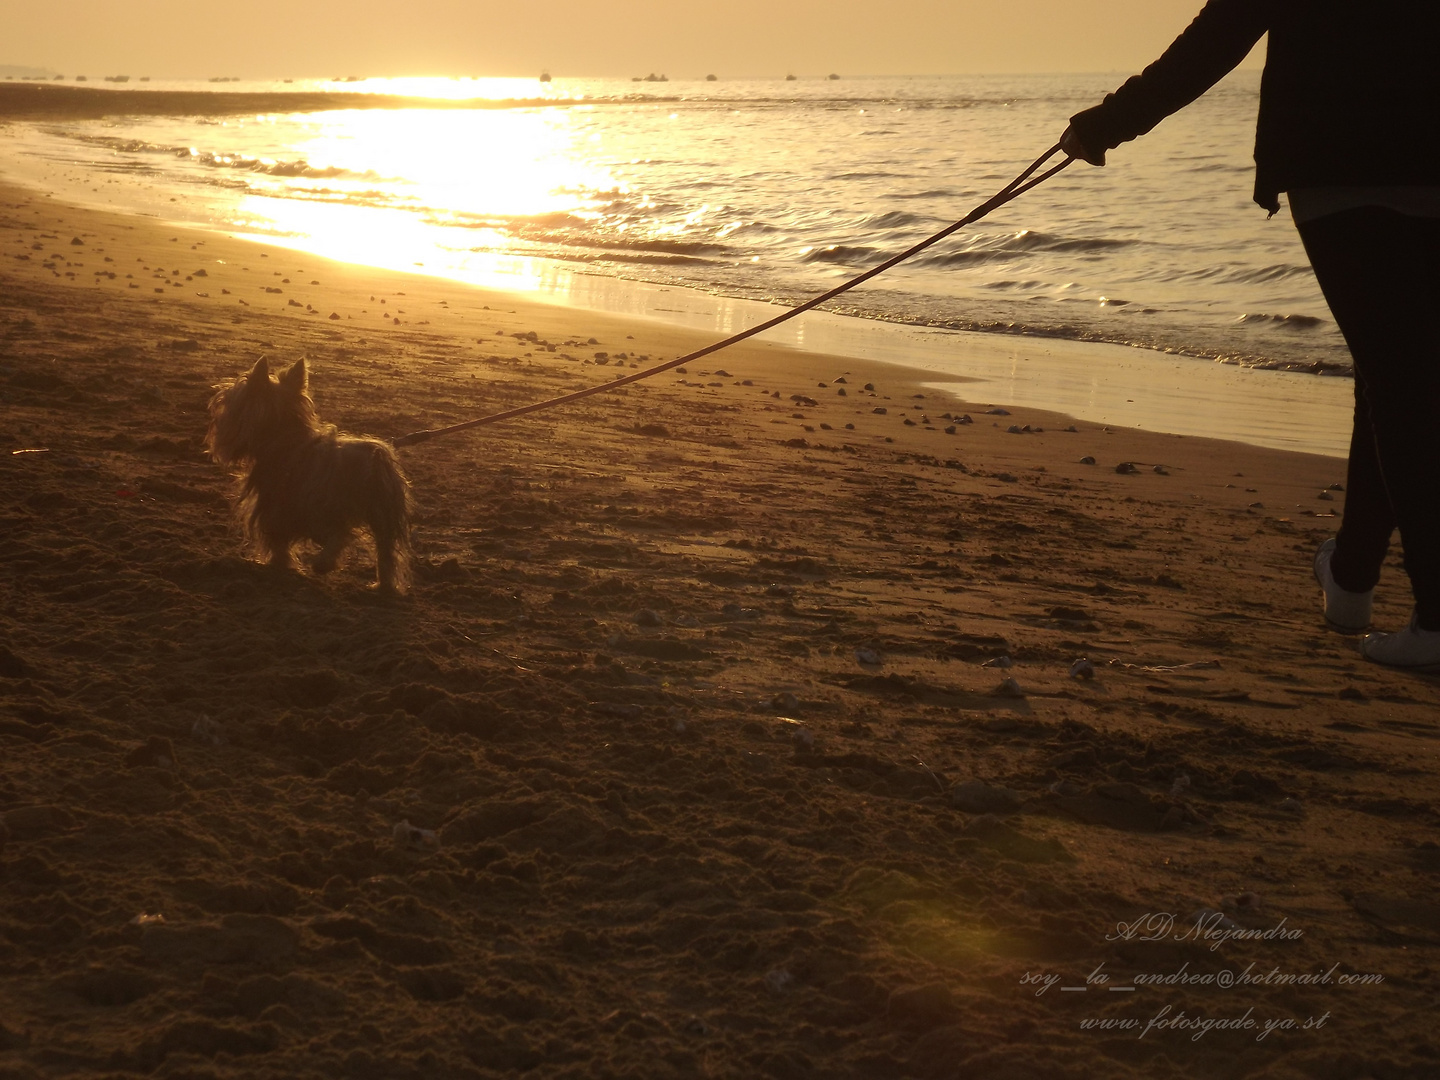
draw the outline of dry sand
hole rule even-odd
[[[426,1077],[1433,1077],[1440,1074],[1435,1025],[1440,820],[1434,808],[1440,682],[1372,667],[1322,622],[1308,562],[1342,503],[1340,461],[1096,426],[919,389],[935,375],[756,344],[560,411],[403,450],[418,506],[416,585],[402,600],[375,596],[365,550],[327,580],[249,562],[228,508],[231,479],[201,451],[209,387],[265,355],[282,364],[307,355],[322,418],[387,438],[586,385],[705,342],[693,334],[84,210],[5,187],[0,202],[0,1077]],[[1289,935],[1207,942],[1181,929],[1207,908],[1227,926]],[[1387,567],[1376,622],[1393,629],[1409,615],[1402,573]],[[1250,1028],[1163,1028],[1181,1014]],[[1168,912],[1177,922],[1127,936],[1120,928]]]

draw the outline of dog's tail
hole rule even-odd
[[[394,450],[388,445],[377,441],[375,447],[373,497],[368,524],[375,542],[378,580],[381,587],[403,592],[409,584],[411,557],[410,520],[412,508],[409,486]]]

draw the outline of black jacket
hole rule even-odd
[[[1195,100],[1241,61],[1268,30],[1268,54],[1262,81],[1255,151],[1256,169],[1255,201],[1273,212],[1278,209],[1278,192],[1321,186],[1440,185],[1440,3],[1435,0],[1211,0],[1160,58],[1096,106],[1072,117],[1072,125],[1087,150],[1107,150],[1149,131],[1165,117]]]

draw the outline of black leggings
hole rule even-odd
[[[1440,219],[1410,216],[1371,206],[1330,215],[1299,225],[1300,235],[1328,304],[1354,360],[1356,399],[1344,513],[1331,569],[1340,587],[1361,593],[1376,586],[1394,528],[1398,527],[1421,628],[1440,631],[1440,343],[1435,315],[1440,308]]]

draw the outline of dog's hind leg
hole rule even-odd
[[[377,586],[383,593],[403,592],[408,582],[409,559],[411,552],[409,529],[410,504],[407,483],[392,449],[378,441],[367,444],[370,453],[370,481],[366,488],[368,497],[364,517],[375,543],[377,566]]]
[[[397,558],[397,545],[392,541],[388,542],[377,536],[376,543],[377,579],[376,586],[383,593],[395,593],[403,579],[403,564]]]
[[[378,517],[370,522],[370,529],[375,545],[377,568],[377,587],[384,592],[403,592],[408,584],[411,548],[409,535],[408,508],[402,500],[391,516]]]
[[[316,574],[324,575],[329,573],[335,569],[344,550],[351,541],[353,536],[352,532],[346,531],[332,536],[324,541],[321,549],[311,561],[311,568]]]
[[[291,553],[292,537],[275,533],[268,533],[263,536],[262,550],[268,557],[268,565],[273,569],[281,571],[294,569],[294,561]]]

